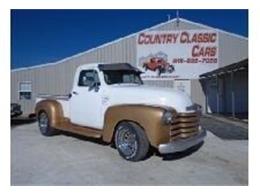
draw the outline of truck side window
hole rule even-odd
[[[99,82],[99,79],[97,71],[93,70],[82,70],[80,73],[79,77],[78,86],[82,86],[87,87],[92,85],[94,81],[95,82]]]

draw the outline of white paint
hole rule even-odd
[[[68,100],[62,99],[57,99],[57,100],[61,105],[63,109],[64,117],[69,118],[70,116],[70,102],[68,98]]]
[[[100,115],[102,118],[102,125],[104,122],[104,116],[107,109],[112,106],[125,104],[132,105],[140,104],[143,105],[165,107],[169,107],[174,108],[177,112],[181,112],[183,113],[187,112],[186,109],[187,106],[191,106],[193,103],[190,98],[187,94],[180,91],[169,88],[154,87],[146,85],[130,84],[118,84],[109,86],[102,82],[102,90],[104,91],[103,96],[107,99],[106,103],[102,106],[102,111]]]
[[[190,97],[191,95],[191,81],[189,80],[175,80],[174,83],[174,88],[175,90],[179,90],[189,95]]]
[[[59,98],[56,95],[56,99],[61,103],[65,113],[65,117],[69,115],[72,122],[80,125],[87,126],[95,128],[103,128],[104,120],[105,113],[108,108],[112,106],[126,104],[138,104],[174,108],[178,112],[184,113],[189,111],[186,111],[186,107],[193,104],[189,95],[180,91],[169,88],[152,87],[150,86],[134,84],[121,84],[107,85],[104,80],[103,72],[98,70],[98,64],[86,64],[88,65],[83,65],[78,68],[75,75],[73,88],[72,91],[72,96],[69,100],[65,100],[65,98]],[[98,71],[100,83],[101,83],[100,87],[98,91],[93,90],[89,91],[87,87],[78,87],[78,81],[79,75],[81,70],[91,70],[93,69]],[[35,100],[38,102],[44,99],[48,99],[48,97],[42,97]],[[75,91],[77,95],[73,94]],[[51,99],[55,98],[53,95]]]
[[[53,99],[59,102],[61,105],[63,109],[63,111],[64,117],[69,118],[70,116],[70,104],[69,106],[70,102],[68,96],[62,95],[38,95],[40,96],[36,97],[36,101],[35,104],[36,104],[41,101],[44,100],[49,99]]]
[[[95,90],[89,90],[89,87],[83,86],[78,86],[79,76],[80,72],[83,70],[95,70],[99,72],[97,65],[98,64],[90,64],[88,68],[85,68],[85,66],[82,66],[78,68],[75,75],[73,88],[71,93],[72,95],[70,101],[70,118],[72,123],[84,126],[87,126],[100,129],[103,127],[103,123],[101,122],[102,118],[100,117],[101,111],[102,101],[102,89],[96,92]]]

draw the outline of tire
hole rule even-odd
[[[155,71],[157,76],[159,77],[161,73],[160,74],[160,69],[158,68],[157,67]]]
[[[146,72],[148,69],[147,65],[145,64],[144,63],[143,67]]]
[[[45,136],[49,136],[56,135],[58,133],[57,130],[53,129],[50,125],[49,118],[46,112],[42,111],[44,112],[40,112],[38,118],[38,123],[41,134]]]
[[[168,72],[171,73],[174,71],[174,68],[171,64],[168,68]]]
[[[147,156],[149,149],[149,142],[144,131],[143,130],[140,126],[132,122],[122,122],[116,127],[115,140],[115,144],[118,151],[120,155],[121,156],[125,159],[129,161],[138,161],[142,160]]]

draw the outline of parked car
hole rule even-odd
[[[22,115],[23,111],[22,113],[21,106],[19,104],[15,103],[11,103],[11,118],[12,118]]]
[[[168,73],[172,73],[175,69],[173,65],[172,65],[162,58],[156,57],[154,57],[149,60],[149,61],[144,63],[143,66],[146,72],[149,68],[149,70],[157,72],[157,75],[160,76],[162,72],[163,73],[168,72]]]
[[[37,116],[40,131],[43,135],[48,136],[54,135],[60,131],[67,131],[86,136],[101,139],[105,142],[110,143],[114,143],[120,155],[127,160],[134,161],[138,161],[144,159],[147,155],[148,151],[151,146],[158,149],[161,154],[183,151],[203,141],[207,133],[199,126],[200,112],[199,107],[193,103],[188,95],[180,91],[175,91],[171,89],[154,87],[144,85],[140,76],[141,72],[136,68],[126,63],[120,63],[118,64],[90,64],[79,66],[76,71],[72,90],[70,95],[64,96],[45,96],[37,98],[35,112]]]

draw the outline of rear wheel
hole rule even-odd
[[[41,111],[38,117],[38,122],[40,131],[43,135],[47,136],[51,136],[57,134],[57,131],[50,126],[50,123],[49,118],[46,112],[43,111],[42,113]]]
[[[143,160],[146,156],[149,150],[149,142],[144,131],[143,130],[140,126],[132,122],[123,122],[118,125],[116,129],[115,140],[116,147],[120,155],[125,159],[131,161],[138,161]]]

